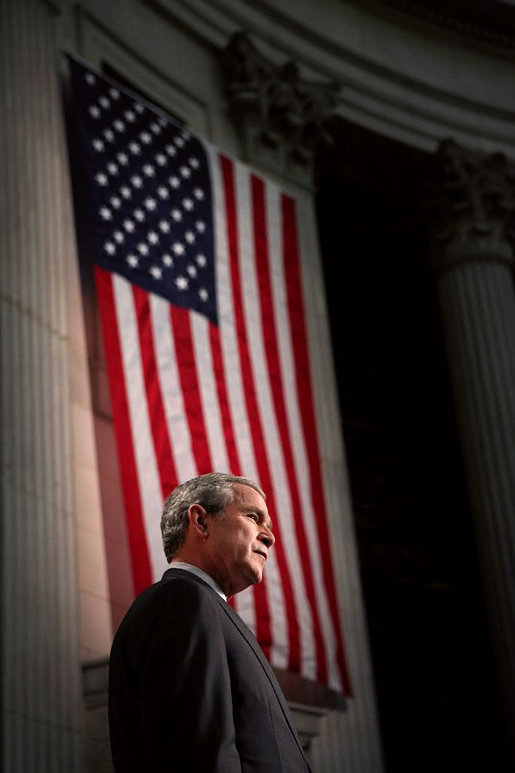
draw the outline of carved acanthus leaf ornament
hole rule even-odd
[[[222,59],[229,101],[235,121],[241,124],[250,120],[259,133],[260,142],[269,147],[285,146],[299,163],[309,163],[319,143],[331,141],[327,129],[327,122],[333,115],[339,99],[340,87],[335,82],[321,83],[312,82],[301,78],[298,65],[292,61],[279,65],[274,64],[259,51],[244,32],[238,32],[232,36],[223,53]]]
[[[430,209],[432,240],[432,260],[436,269],[446,269],[458,263],[482,261],[492,261],[514,265],[513,251],[515,231],[515,167],[502,153],[484,154],[463,148],[452,140],[445,140],[440,146],[435,158],[434,175],[427,190],[426,205]]]

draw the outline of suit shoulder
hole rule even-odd
[[[179,618],[186,619],[194,617],[201,617],[205,613],[211,616],[218,606],[216,594],[211,588],[201,581],[186,576],[182,573],[166,577],[143,591],[133,602],[120,626],[120,630],[141,620],[150,625],[153,620],[173,619]]]
[[[218,635],[223,629],[221,610],[215,591],[205,584],[193,582],[186,578],[176,576],[155,583],[137,597],[123,619],[115,635],[111,649],[111,659],[117,659],[125,653],[136,662],[141,658],[146,659],[156,646],[169,650],[180,651],[185,650],[191,645],[192,637]]]
[[[176,573],[170,575],[166,573],[161,581],[152,586],[151,589],[156,598],[162,599],[167,598],[183,598],[192,603],[202,604],[207,603],[216,603],[218,599],[216,592],[206,583],[195,576],[187,573],[181,570],[177,570]]]

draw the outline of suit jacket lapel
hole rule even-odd
[[[291,721],[289,708],[285,700],[283,692],[271,667],[253,633],[230,605],[218,597],[222,606],[224,611],[238,629],[254,652],[264,670],[266,675],[269,680],[279,702],[287,722],[296,740],[303,755],[305,755],[296,730]]]
[[[193,573],[180,569],[174,570],[173,567],[166,571],[163,576],[163,580],[173,577],[184,576],[209,588],[214,594],[223,611],[237,628],[254,652],[260,663],[271,685],[278,700],[286,720],[304,758],[305,757],[303,749],[295,727],[292,723],[289,709],[284,697],[283,692],[278,683],[273,671],[253,633],[244,622],[241,618],[221,596],[202,579]]]

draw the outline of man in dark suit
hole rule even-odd
[[[139,771],[187,771],[205,773],[298,773],[309,770],[282,691],[253,634],[229,605],[226,599],[262,579],[264,566],[275,539],[263,491],[250,480],[221,473],[209,473],[178,486],[165,501],[161,523],[165,553],[171,566],[160,581],[137,597],[120,626],[113,643],[110,662],[109,715],[112,754],[116,773]]]

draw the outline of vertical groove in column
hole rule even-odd
[[[502,300],[504,292],[513,293],[513,289],[503,281],[504,277],[496,274],[495,278],[496,284],[496,295],[500,302],[496,304],[496,329],[504,331],[503,340],[503,355],[500,363],[502,376],[502,380],[499,385],[500,389],[503,383],[510,384],[510,372],[515,362],[515,331],[506,318],[506,304]],[[512,389],[503,391],[501,395],[502,401],[504,421],[508,423],[505,433],[505,437],[509,442],[506,452],[507,460],[515,461],[515,384],[512,384]],[[511,518],[507,524],[508,528],[509,542],[512,548],[512,556],[515,549],[515,519]],[[512,496],[515,496],[515,481],[510,476],[509,480]],[[512,567],[514,575],[512,589],[515,593],[515,567]]]
[[[491,321],[490,326],[491,334],[487,338],[483,335],[484,351],[483,355],[491,376],[488,386],[492,393],[492,429],[497,489],[500,493],[501,505],[493,514],[493,523],[498,543],[499,553],[503,558],[504,569],[507,574],[506,589],[510,596],[510,607],[515,610],[513,594],[515,590],[515,568],[513,558],[515,554],[515,543],[513,539],[512,516],[515,499],[515,483],[513,476],[515,464],[515,384],[514,361],[509,358],[511,347],[509,343],[512,333],[510,326],[505,329],[501,324],[500,307],[515,307],[511,282],[499,283],[499,271],[502,267],[494,266],[490,276],[490,282],[485,282],[480,275],[475,277],[476,286],[480,288],[482,295],[485,300],[483,308],[485,325],[490,309]],[[509,274],[504,278],[509,281]]]
[[[65,149],[57,82],[58,64],[54,23],[49,6],[39,0],[0,0],[0,75],[2,79],[3,191],[0,228],[2,313],[1,349],[2,365],[1,403],[2,417],[2,538],[5,549],[2,564],[2,599],[3,647],[2,654],[3,764],[10,773],[57,771],[72,773],[81,769],[80,740],[82,709],[76,604],[75,548],[72,506],[66,311],[66,258],[73,259],[70,214],[64,160]]]
[[[493,507],[499,509],[499,503],[494,502],[497,496],[497,487],[493,484],[495,480],[495,472],[491,453],[485,456],[483,451],[484,439],[489,437],[489,424],[486,419],[487,408],[484,404],[484,387],[482,383],[484,375],[479,368],[481,354],[474,317],[478,310],[478,303],[463,272],[452,272],[444,278],[448,289],[445,308],[455,310],[453,317],[454,331],[453,342],[449,355],[452,373],[460,379],[459,387],[458,411],[465,452],[471,490],[473,494],[471,498],[473,508],[477,511],[479,506],[488,511],[487,503],[489,498],[494,499]],[[497,572],[496,551],[490,552],[485,565],[485,553],[494,547],[488,539],[487,520],[483,512],[476,520],[476,527],[485,573],[489,565],[493,573]],[[450,330],[450,319],[445,328]]]
[[[506,437],[503,431],[507,415],[502,415],[500,403],[503,385],[498,383],[499,369],[503,356],[502,339],[498,338],[499,331],[495,327],[495,306],[491,299],[485,299],[486,289],[476,282],[475,272],[470,272],[473,283],[471,290],[475,289],[480,301],[479,310],[479,317],[486,325],[489,311],[490,318],[491,342],[479,338],[482,345],[480,355],[484,364],[484,380],[477,402],[485,417],[487,444],[483,442],[483,465],[488,457],[488,480],[482,490],[482,503],[480,499],[476,506],[484,524],[484,536],[483,551],[490,547],[489,565],[486,570],[491,583],[492,609],[496,610],[493,623],[499,638],[513,627],[512,612],[513,604],[510,600],[510,557],[505,539],[507,522],[506,517],[510,509],[510,502],[513,498],[506,486],[505,468],[509,461],[509,456],[506,452]],[[501,658],[506,662],[506,653],[499,652]],[[474,334],[479,337],[482,331],[478,329]],[[503,670],[509,665],[504,661]]]
[[[513,656],[515,649],[515,531],[513,521],[515,505],[515,297],[511,273],[505,266],[492,263],[477,263],[452,269],[439,277],[439,291],[461,437],[481,567],[491,621],[491,625],[508,715],[515,716],[515,666]]]
[[[467,296],[464,300],[469,303],[469,317],[471,321],[471,338],[477,344],[476,361],[484,366],[479,369],[473,412],[483,418],[483,444],[479,447],[484,451],[478,461],[481,470],[486,466],[488,478],[481,490],[484,499],[483,514],[488,543],[493,550],[492,560],[498,577],[497,582],[502,583],[502,567],[498,566],[498,559],[502,557],[505,570],[509,565],[505,549],[502,523],[495,523],[498,517],[504,518],[509,506],[506,496],[503,472],[507,460],[506,451],[506,437],[503,431],[506,415],[499,410],[504,385],[499,384],[500,367],[503,359],[501,331],[497,330],[495,323],[496,310],[495,298],[490,297],[490,282],[482,282],[479,272],[483,266],[472,265],[462,276],[462,280],[467,282]],[[489,340],[485,339],[484,327],[490,330]],[[488,267],[491,275],[497,267]],[[487,447],[484,441],[485,437],[489,439]]]

